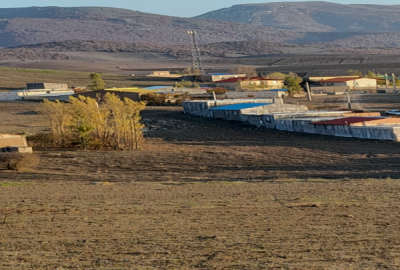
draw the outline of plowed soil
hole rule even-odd
[[[41,162],[36,168],[20,172],[0,170],[0,269],[400,269],[399,199],[400,183],[400,143],[372,141],[288,133],[254,128],[235,123],[194,118],[184,115],[179,108],[148,108],[142,115],[146,124],[147,142],[143,150],[136,152],[89,151],[35,148]],[[1,133],[22,132],[34,134],[48,130],[46,119],[39,113],[39,103],[0,103]]]

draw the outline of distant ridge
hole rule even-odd
[[[185,55],[190,44],[186,31],[192,29],[199,33],[201,45],[205,54],[216,55],[246,55],[313,52],[334,51],[346,51],[374,48],[375,51],[400,48],[400,5],[393,6],[375,5],[344,5],[327,2],[278,2],[274,3],[238,5],[204,14],[194,18],[184,18],[145,13],[125,9],[98,7],[37,7],[0,9],[0,47],[30,47],[36,51],[35,44],[43,50],[49,45],[53,51],[66,51],[71,50],[117,52],[121,51],[138,52],[155,52],[173,56]]]
[[[273,27],[304,32],[362,32],[366,33],[377,32],[400,32],[400,5],[376,5],[358,4],[346,5],[319,1],[311,2],[279,2],[260,4],[251,4],[237,5],[227,8],[209,12],[196,17],[196,18],[252,24],[253,25]]]

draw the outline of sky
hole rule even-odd
[[[76,6],[98,6],[124,8],[146,12],[173,16],[190,17],[202,14],[206,12],[239,4],[255,3],[278,2],[288,2],[278,0],[272,1],[264,0],[260,1],[254,0],[12,0],[10,1],[0,0],[0,8],[20,7],[41,6],[65,6],[69,7]],[[333,2],[345,4],[384,4],[391,5],[400,4],[399,0],[332,0],[329,2]],[[292,0],[292,2],[299,1],[297,0]]]

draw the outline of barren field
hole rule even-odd
[[[143,150],[136,152],[102,152],[35,148],[41,162],[37,168],[21,172],[0,170],[0,269],[400,269],[399,201],[400,181],[400,143],[382,142],[297,134],[257,129],[236,123],[205,120],[184,115],[179,108],[160,107],[147,109],[142,115],[146,124],[147,142]],[[40,103],[0,103],[0,129],[2,133],[17,132],[34,134],[48,130],[46,120],[38,112]]]

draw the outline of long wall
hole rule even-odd
[[[279,130],[293,132],[334,136],[343,137],[351,137],[365,139],[400,141],[400,126],[354,126],[332,125],[319,125],[313,124],[313,118],[282,118],[284,119],[277,118],[273,115],[242,115],[242,120],[250,124],[258,127],[262,127]],[[332,117],[325,117],[325,119],[332,119]],[[323,117],[318,120],[324,119]]]
[[[214,104],[210,104],[206,102],[191,102],[185,103],[186,107],[184,112],[194,115],[211,118],[240,121],[256,126],[285,131],[294,132],[334,136],[345,137],[351,137],[365,139],[400,141],[400,125],[386,126],[354,126],[332,125],[319,125],[313,124],[313,121],[329,120],[349,116],[349,111],[301,111],[305,108],[295,107],[287,107],[287,112],[282,109],[288,105],[273,104],[253,109],[245,109],[234,111],[215,111],[209,110]],[[281,106],[280,113],[278,107]],[[219,103],[218,105],[227,105]]]

